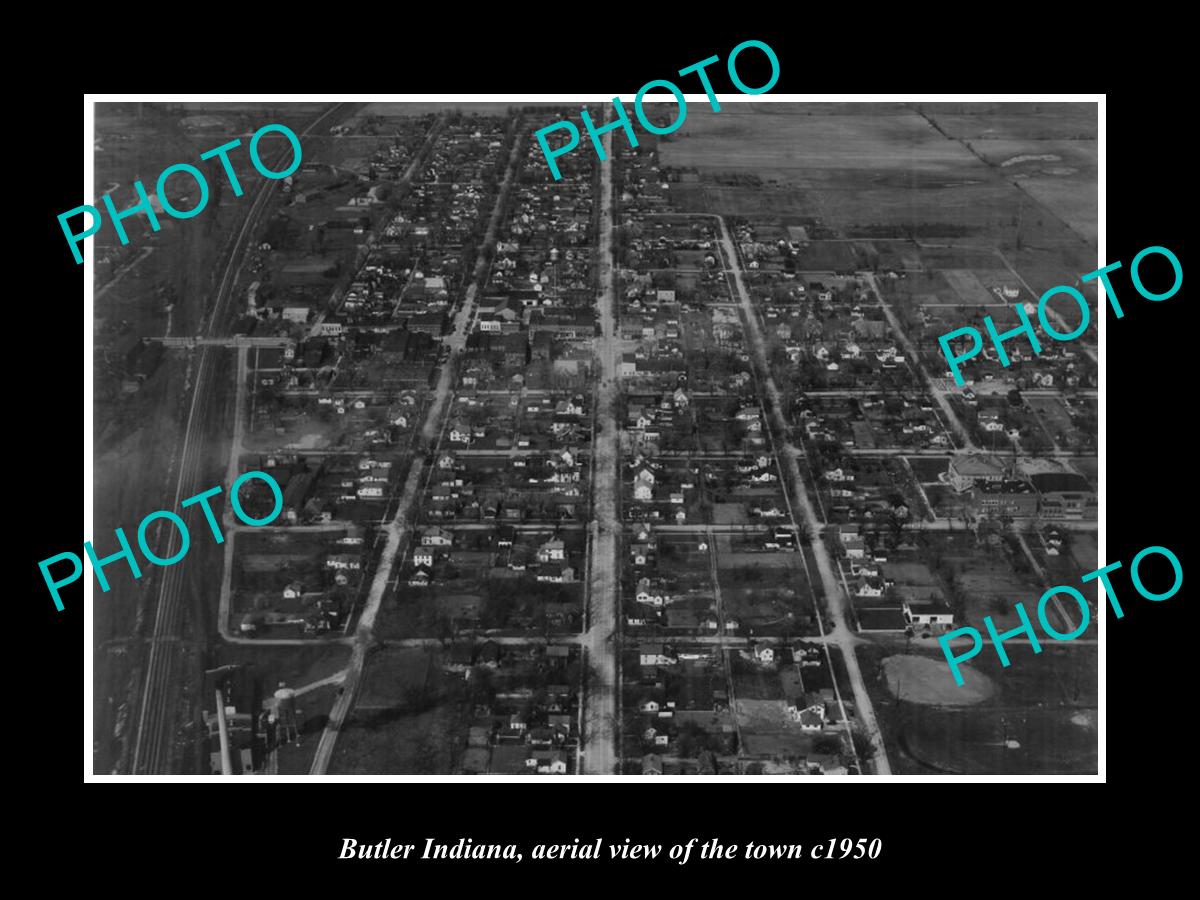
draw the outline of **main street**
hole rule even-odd
[[[614,774],[617,761],[615,747],[619,725],[619,649],[618,638],[619,582],[616,571],[621,525],[617,508],[619,481],[618,417],[617,413],[619,340],[616,328],[615,293],[612,247],[613,216],[612,131],[603,134],[606,158],[600,165],[600,213],[598,259],[600,336],[596,340],[596,432],[594,439],[593,507],[595,524],[591,546],[589,603],[589,627],[584,642],[590,667],[596,674],[587,686],[583,756],[585,774]]]
[[[132,765],[133,774],[156,774],[170,771],[175,718],[171,713],[172,681],[178,677],[177,664],[185,579],[182,566],[169,566],[161,570],[153,625],[144,677]],[[182,500],[209,487],[198,483],[202,467],[202,450],[208,428],[206,401],[213,389],[214,380],[228,374],[217,365],[216,356],[222,349],[202,343],[192,382],[191,397],[180,456],[174,501],[169,509],[178,510]],[[279,181],[275,179],[263,179],[229,250],[203,332],[204,337],[217,337],[225,321],[228,305],[246,249]],[[342,104],[336,104],[303,130],[299,137],[303,138],[341,109]],[[162,558],[170,558],[177,550],[178,530],[170,528],[166,552],[157,551]],[[191,518],[194,523],[199,514],[194,509]]]

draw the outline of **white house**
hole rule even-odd
[[[452,537],[451,533],[435,526],[423,530],[421,538],[421,544],[428,547],[435,546],[450,546],[452,543]]]
[[[539,562],[560,561],[565,558],[565,552],[564,543],[560,540],[553,540],[542,543],[537,552],[537,557]]]
[[[953,613],[945,603],[937,601],[904,601],[903,610],[907,620],[914,625],[939,625],[948,628],[954,624],[954,618]]]
[[[642,644],[639,649],[639,663],[643,666],[671,666],[676,662],[675,658],[665,655],[663,646],[659,644]]]

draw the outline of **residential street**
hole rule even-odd
[[[911,342],[884,296],[875,275],[870,272],[859,272],[859,276],[865,279],[876,296],[880,307],[883,311],[892,330],[902,344],[905,355],[925,383],[930,393],[938,404],[946,421],[950,424],[963,449],[975,450],[976,446],[969,433],[952,409],[946,397],[946,391],[938,388],[923,364],[917,349]]]
[[[845,606],[847,600],[834,575],[828,552],[821,537],[824,526],[812,506],[799,467],[800,451],[785,439],[789,429],[783,414],[784,401],[771,375],[765,351],[765,344],[752,301],[743,281],[737,249],[723,217],[713,217],[719,220],[723,252],[742,306],[748,337],[771,405],[770,416],[777,451],[786,461],[794,491],[795,502],[812,537],[810,544],[834,625],[827,637],[840,647],[853,690],[858,717],[877,753],[872,761],[875,774],[890,775],[891,771],[883,740],[854,650],[855,636],[846,621]]]

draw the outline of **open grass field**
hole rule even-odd
[[[900,654],[885,658],[882,665],[888,691],[901,701],[938,706],[966,706],[981,702],[995,692],[995,684],[979,671],[972,669],[969,663],[963,664],[961,673],[965,683],[960,686],[947,677],[947,665],[944,661],[920,655]]]
[[[1065,439],[1067,447],[1073,441],[1076,429],[1070,418],[1070,414],[1059,399],[1055,397],[1031,397],[1026,400],[1046,429],[1061,444]]]
[[[887,650],[875,645],[861,645],[857,652],[880,725],[893,771],[897,774],[1089,774],[1097,771],[1098,749],[1096,722],[1097,692],[1097,654],[1094,646],[1052,644],[1036,657],[1027,646],[1009,646],[1011,665],[1003,669],[990,645],[964,669],[965,689],[972,685],[972,677],[985,677],[992,692],[971,705],[940,705],[931,691],[922,702],[914,702],[902,682],[900,703],[888,686],[888,677],[912,663],[897,664]],[[957,689],[948,666],[936,647],[909,657],[929,660],[927,678],[941,672],[950,691]]]
[[[465,684],[461,678],[441,672],[439,652],[430,653],[424,649],[386,649],[369,658],[359,701],[343,726],[330,766],[330,774],[375,774],[382,772],[428,774],[452,772],[466,728]]]

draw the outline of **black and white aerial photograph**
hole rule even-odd
[[[1095,776],[1102,769],[1099,619],[1112,613],[1097,571],[1101,442],[1097,321],[1109,307],[1095,273],[1103,243],[1097,100],[804,100],[719,87],[719,111],[688,81],[686,112],[662,89],[637,106],[590,99],[302,100],[97,100],[92,106],[95,229],[64,219],[63,258],[87,253],[92,295],[92,498],[94,555],[131,552],[99,569],[76,544],[91,583],[91,772],[100,777],[433,776],[465,779],[684,776],[892,777]],[[1120,271],[1129,320],[1170,307],[1140,300]],[[1170,283],[1167,262],[1146,259],[1145,284]],[[621,63],[650,79],[686,64]],[[1059,284],[1085,297],[1092,318],[1066,294],[1043,300]],[[45,581],[70,577],[70,562],[56,563]]]

